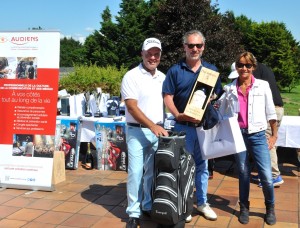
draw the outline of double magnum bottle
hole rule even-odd
[[[206,93],[207,93],[206,89],[203,87],[199,87],[194,93],[192,98],[191,103],[194,107],[195,106],[203,108],[203,106],[205,103],[206,97],[207,97]]]

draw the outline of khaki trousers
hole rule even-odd
[[[278,160],[276,148],[277,149],[275,146],[273,148],[269,150],[271,159],[272,173],[273,178],[275,178],[280,175],[280,171],[278,165]],[[277,125],[279,129],[280,123],[281,125],[282,118],[284,114],[284,109],[283,107],[275,106],[275,108],[277,116]],[[272,134],[271,128],[269,123],[268,122],[268,127],[266,131],[266,134],[267,138],[271,136]]]

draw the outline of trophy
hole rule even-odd
[[[85,102],[85,112],[84,116],[87,117],[91,117],[92,115],[90,107],[90,92],[86,92],[85,94],[84,92]]]
[[[101,112],[100,111],[100,104],[102,96],[102,92],[101,88],[97,88],[97,91],[93,91],[93,93],[96,105],[96,112],[94,113],[94,117],[101,117],[103,116]]]

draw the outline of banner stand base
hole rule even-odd
[[[52,181],[52,185],[55,185],[62,182],[66,180],[65,169],[65,156],[63,151],[55,151],[53,157],[53,166]]]

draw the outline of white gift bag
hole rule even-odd
[[[229,155],[241,152],[246,150],[246,149],[242,134],[236,117],[232,117],[225,119],[221,119],[212,129],[205,130],[201,127],[196,128],[199,143],[203,159],[208,159],[220,157]]]

